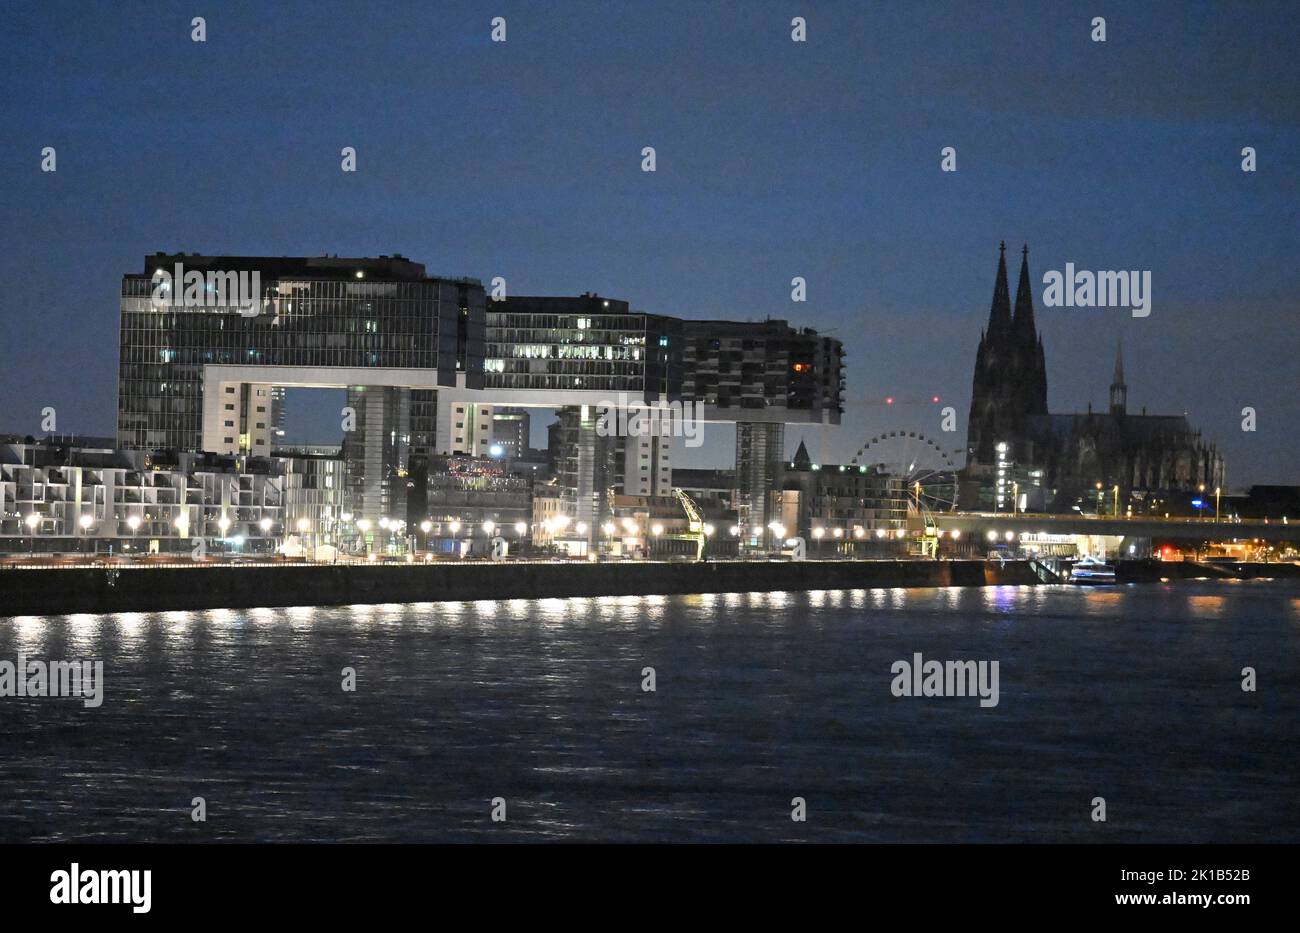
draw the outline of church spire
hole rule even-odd
[[[1117,340],[1117,350],[1113,378],[1110,388],[1110,412],[1115,415],[1126,415],[1127,388],[1124,379],[1121,341]]]
[[[1014,326],[1015,333],[1026,346],[1032,347],[1035,343],[1036,333],[1034,317],[1033,294],[1028,265],[1028,248],[1025,244],[1022,253],[1022,262],[1015,305]]]
[[[798,469],[805,469],[810,468],[812,461],[802,437],[793,458],[793,465]]]
[[[1001,335],[1009,331],[1012,321],[1005,255],[1006,244],[1002,242],[1000,246],[1000,255],[995,287],[990,313],[988,328],[988,333],[991,339]]]

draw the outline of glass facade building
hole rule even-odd
[[[681,398],[682,363],[680,338],[682,322],[668,317],[630,311],[626,302],[589,294],[576,297],[519,297],[487,302],[484,387],[488,389],[573,390],[610,393],[612,397],[621,392],[646,401]]]
[[[481,387],[485,292],[477,280],[427,278],[422,265],[397,256],[361,259],[236,257],[155,254],[146,258],[144,272],[123,277],[121,296],[117,438],[123,448],[198,450],[202,447],[204,371],[206,365],[371,369],[437,370],[438,385],[455,385],[457,374],[464,374],[467,388]],[[252,307],[222,303],[215,287],[225,275],[244,273],[257,290]],[[240,415],[224,425],[244,439],[256,431],[256,412],[233,408]],[[192,289],[182,286],[192,273],[205,279]],[[273,423],[268,399],[264,427]]]

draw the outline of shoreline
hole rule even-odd
[[[814,561],[615,562],[611,563],[544,562],[494,563],[193,566],[98,568],[31,568],[0,571],[0,617],[66,614],[460,601],[875,588],[1024,585],[1047,584],[1030,561],[962,560],[946,561]],[[1117,563],[1117,585],[1189,579],[1300,578],[1300,565],[1289,563],[1229,563],[1217,564],[1134,561]]]

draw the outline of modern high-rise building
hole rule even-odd
[[[127,448],[205,449],[215,453],[265,453],[257,448],[269,442],[255,425],[272,423],[270,386],[386,385],[431,389],[463,381],[468,388],[482,387],[483,287],[476,280],[428,278],[422,265],[399,256],[364,259],[175,255],[146,256],[144,272],[123,277],[118,384],[118,442]],[[233,295],[232,279],[257,294]],[[268,386],[265,396],[247,390],[248,386]]]
[[[684,352],[683,396],[701,401],[712,419],[736,422],[737,505],[747,544],[759,544],[766,538],[766,527],[776,520],[776,496],[783,486],[785,423],[839,424],[843,410],[843,350],[840,342],[809,329],[795,329],[782,319],[753,323],[722,321],[683,321]]]
[[[143,271],[123,277],[117,438],[122,448],[202,451],[264,456],[284,438],[284,389],[303,387],[347,389],[348,405],[339,413],[348,486],[357,520],[402,519],[413,468],[423,476],[429,456],[461,453],[479,457],[527,446],[527,410],[564,410],[566,502],[587,518],[601,515],[601,500],[617,486],[651,498],[671,493],[672,437],[639,435],[602,438],[597,411],[612,406],[700,403],[693,416],[706,423],[738,423],[738,471],[747,520],[763,527],[771,492],[779,489],[784,423],[838,423],[842,407],[842,351],[837,341],[779,322],[690,321],[632,310],[626,302],[589,293],[574,297],[513,297],[489,303],[478,280],[429,277],[422,265],[399,256],[371,258],[285,258],[156,254],[146,257]]]
[[[285,444],[286,439],[287,407],[287,390],[282,386],[271,386],[270,434],[273,446]]]
[[[522,408],[496,407],[492,417],[492,443],[488,454],[514,459],[527,456],[530,444],[531,419],[527,409]],[[499,448],[499,452],[494,452],[492,448]]]
[[[425,416],[411,429],[412,404],[427,417],[431,391],[445,385],[481,390],[485,294],[478,280],[428,277],[423,266],[399,256],[371,258],[286,258],[157,254],[146,257],[142,273],[126,275],[122,281],[117,442],[127,449],[173,449],[259,456],[268,454],[276,441],[275,392],[286,387],[348,388],[351,404],[340,415],[348,461],[365,466],[358,482],[361,515],[374,521],[382,509],[401,508],[402,490],[393,483],[404,473],[411,440],[427,445],[434,428]]]

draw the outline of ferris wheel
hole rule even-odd
[[[934,439],[917,430],[897,429],[882,432],[867,439],[850,461],[854,465],[871,466],[886,474],[897,478],[905,488],[910,507],[924,513],[955,511],[957,503],[957,465],[953,457],[959,451],[949,451]]]

